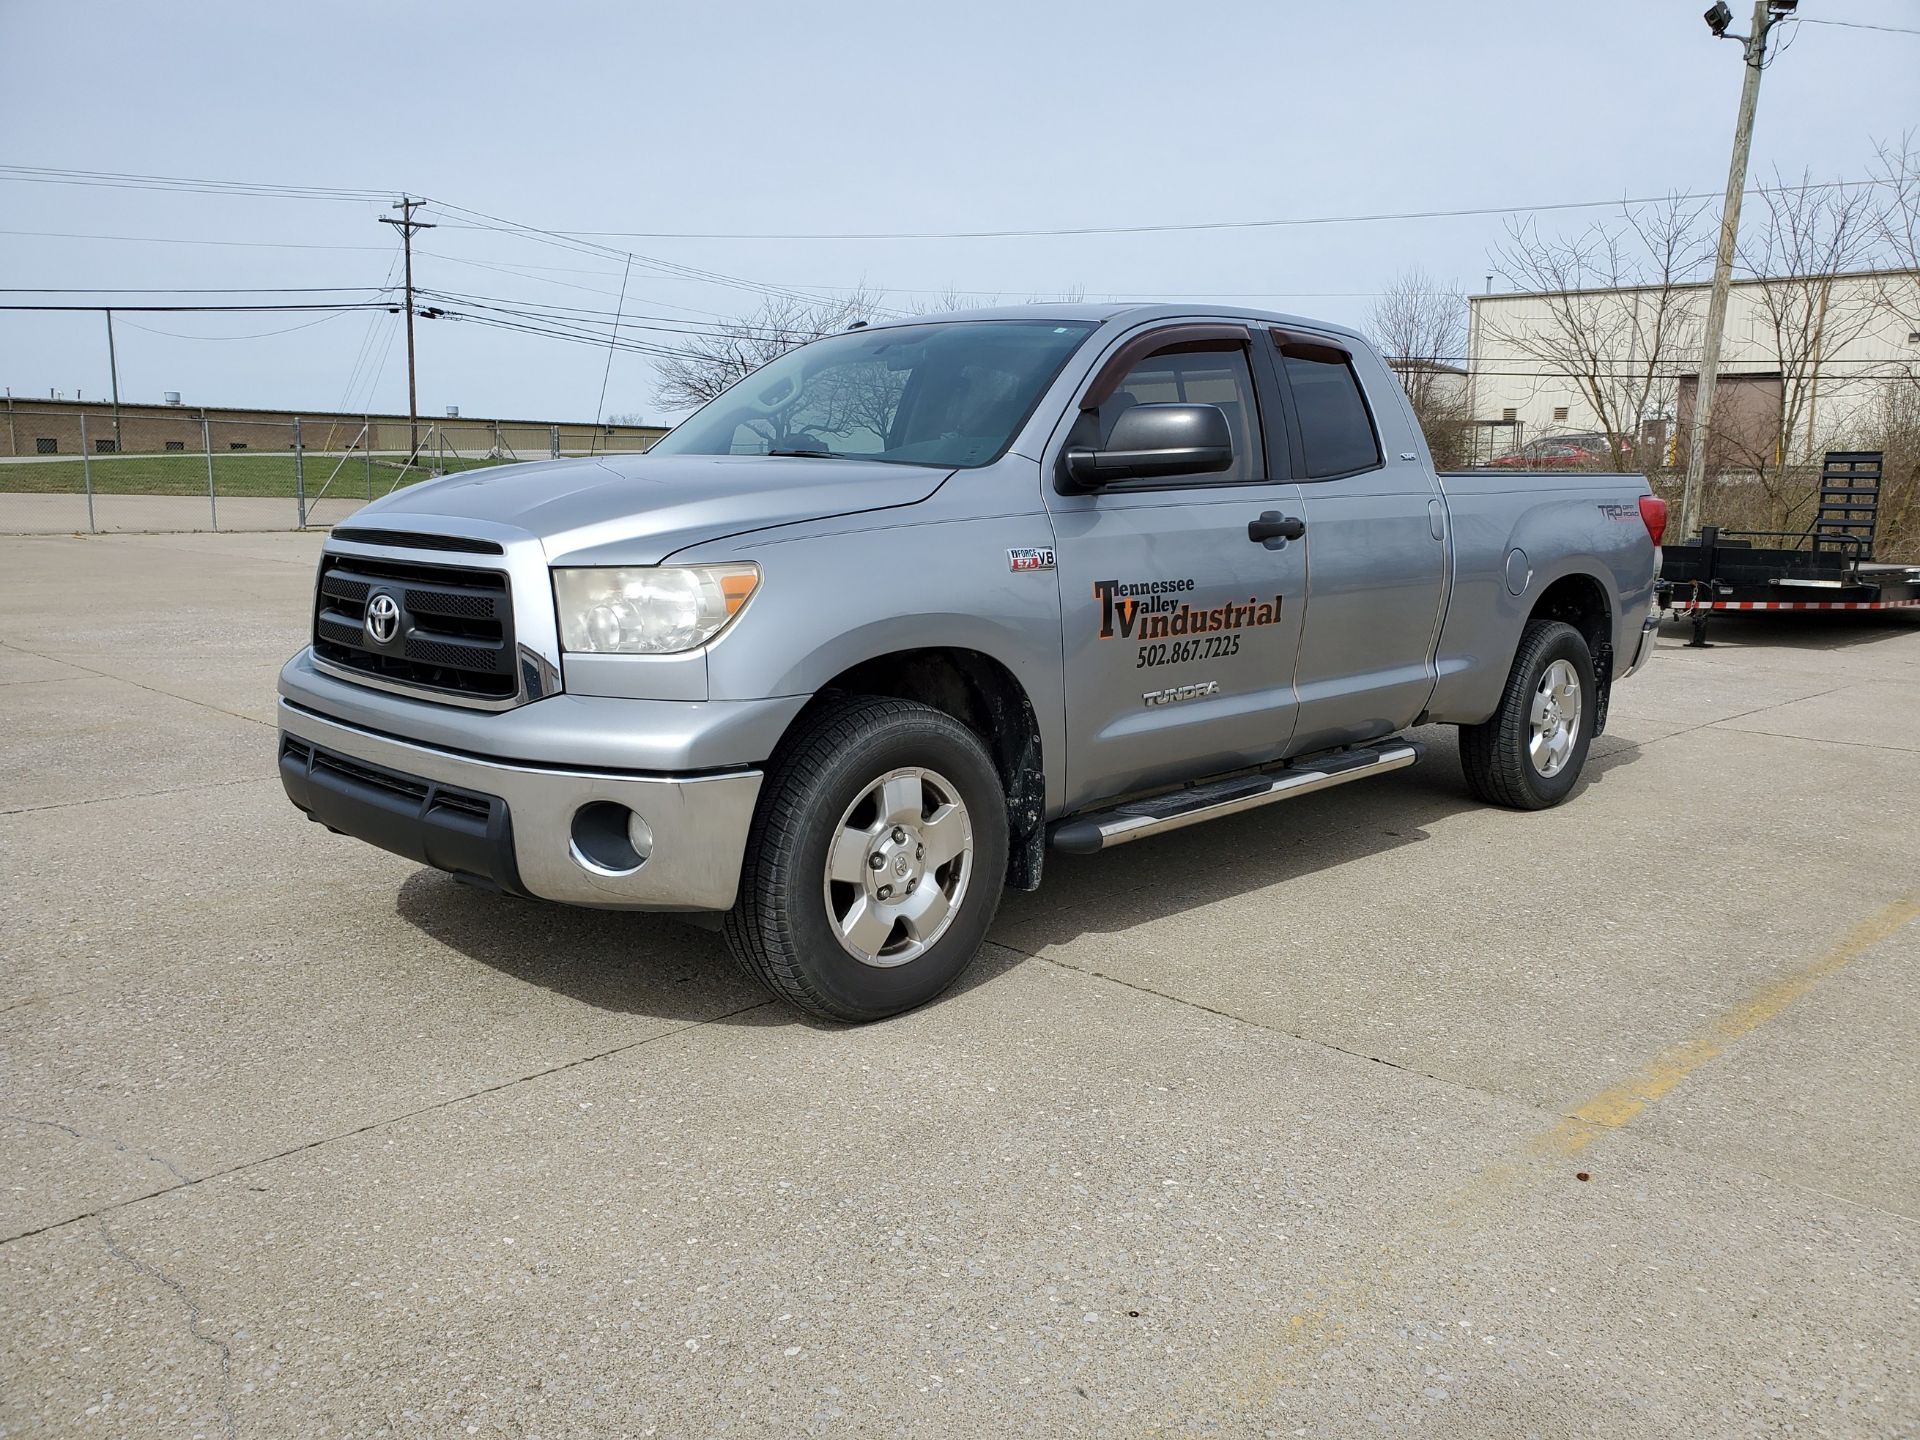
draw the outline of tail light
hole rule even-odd
[[[1663,499],[1650,495],[1639,496],[1638,504],[1641,517],[1654,547],[1660,547],[1668,519],[1668,503]]]

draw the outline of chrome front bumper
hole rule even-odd
[[[735,899],[744,850],[762,776],[756,769],[687,776],[603,772],[521,764],[431,747],[337,721],[282,698],[279,707],[281,769],[290,797],[318,821],[403,855],[548,900],[593,907],[668,910],[726,910]],[[648,855],[635,867],[620,871],[590,862],[575,842],[576,817],[595,802],[611,802],[641,816],[653,836]]]

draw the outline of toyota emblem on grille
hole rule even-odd
[[[392,595],[380,591],[369,599],[365,613],[364,630],[369,640],[378,645],[390,644],[398,632],[400,620],[400,607]]]

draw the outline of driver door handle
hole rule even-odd
[[[1268,542],[1276,539],[1284,541],[1298,539],[1303,536],[1306,528],[1305,522],[1299,518],[1284,516],[1279,511],[1267,511],[1248,524],[1247,531],[1249,541]]]

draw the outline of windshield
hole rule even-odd
[[[849,332],[816,341],[785,354],[729,388],[654,445],[653,454],[756,455],[800,454],[946,467],[986,465],[1003,453],[1047,386],[1093,327],[1087,323],[1043,321],[960,321]]]

